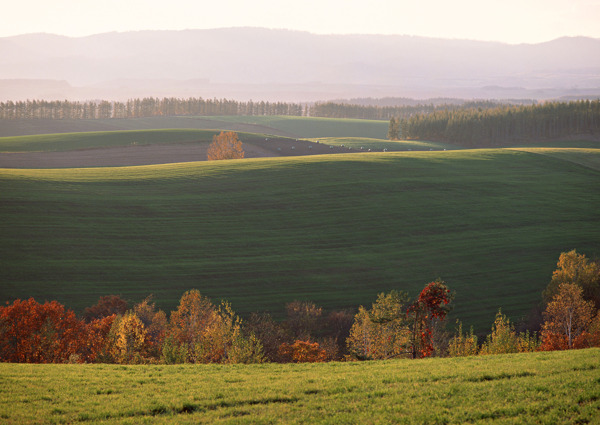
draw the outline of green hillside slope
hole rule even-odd
[[[600,400],[598,372],[600,368],[600,349],[445,359],[405,360],[355,363],[231,365],[157,365],[135,366],[107,365],[52,365],[0,364],[3,390],[0,394],[0,417],[5,424],[97,423],[109,424],[205,424],[224,423],[397,424],[468,424],[511,423],[574,424],[597,423]]]
[[[152,293],[160,308],[173,310],[183,292],[194,287],[209,297],[230,300],[239,313],[267,310],[282,315],[285,302],[305,298],[329,308],[345,308],[373,302],[378,292],[400,289],[415,295],[429,281],[441,276],[457,294],[454,316],[487,331],[499,306],[515,320],[528,313],[548,281],[560,252],[574,248],[593,257],[600,254],[600,172],[554,156],[511,150],[466,151],[346,154],[289,158],[256,159],[134,167],[50,170],[0,170],[0,301],[32,296],[41,301],[55,299],[79,311],[105,294],[119,294],[136,301]],[[585,154],[597,158],[597,150]]]
[[[3,120],[0,129],[0,137],[62,133],[118,131],[153,129],[218,129],[241,132],[262,133],[286,137],[302,138],[317,137],[346,137],[350,136],[378,138],[387,138],[388,121],[318,118],[285,116],[175,116],[173,117],[158,117],[119,119],[78,120],[69,119],[61,120],[45,120],[41,119],[25,120]]]

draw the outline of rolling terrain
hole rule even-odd
[[[600,252],[598,169],[598,149],[543,150],[527,149],[380,152],[245,159],[241,161],[196,162],[128,167],[41,169],[0,169],[0,229],[1,301],[17,298],[55,299],[78,311],[95,303],[100,295],[119,294],[137,302],[152,292],[160,308],[173,310],[184,291],[195,287],[210,298],[230,300],[236,312],[269,311],[281,317],[286,302],[307,298],[327,308],[354,308],[372,303],[379,292],[400,289],[415,295],[428,282],[441,276],[456,293],[454,316],[482,331],[488,329],[498,308],[516,320],[526,315],[540,298],[560,252],[574,248],[593,257]],[[89,135],[72,135],[73,139],[61,136],[0,140],[1,151],[14,151],[21,142],[23,150],[69,150],[85,139],[97,149],[105,144],[123,147],[129,139],[97,138],[94,146]],[[182,146],[199,135],[181,130],[173,145]],[[162,132],[148,132],[157,144],[145,146],[166,146]],[[354,139],[362,145],[393,142]]]
[[[595,423],[600,408],[599,379],[598,375],[600,351],[596,349],[461,358],[315,364],[203,365],[156,365],[130,366],[98,364],[86,365],[56,365],[0,364],[0,374],[3,390],[0,394],[0,417],[5,424],[87,423],[117,424],[262,423],[312,423],[317,424],[408,423],[480,424],[489,423]]]
[[[220,130],[271,135],[276,136],[297,138],[340,137],[366,137],[383,139],[387,137],[388,121],[300,117],[286,116],[215,116],[201,117],[185,116],[175,117],[157,117],[122,119],[62,120],[37,119],[33,120],[3,120],[0,127],[0,137],[7,137],[64,133],[96,132],[138,130],[159,129],[189,129]]]

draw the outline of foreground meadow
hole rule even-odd
[[[600,349],[444,359],[405,360],[355,363],[228,365],[164,365],[148,366],[0,364],[0,420],[6,424],[46,424],[69,423],[106,424],[297,423],[349,424],[404,423],[454,424],[463,423],[598,423],[600,416]]]

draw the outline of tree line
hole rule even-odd
[[[182,99],[176,98],[150,98],[131,99],[124,102],[103,100],[99,101],[56,101],[34,100],[0,102],[0,119],[8,120],[23,119],[50,119],[54,120],[67,119],[121,119],[164,116],[207,116],[230,115],[247,115],[251,116],[272,115],[302,116],[308,114],[308,106],[299,103],[239,101],[213,98],[214,99],[192,98]]]
[[[487,108],[441,108],[428,113],[419,113],[408,118],[394,117],[390,120],[390,129],[388,137],[395,138],[444,141],[470,147],[493,146],[524,140],[535,140],[585,134],[598,134],[600,130],[600,100],[567,102],[549,102],[527,106],[503,105]]]
[[[309,108],[310,116],[332,118],[370,119],[375,120],[408,119],[417,115],[428,115],[440,110],[447,110],[452,111],[466,108],[469,109],[473,108],[485,110],[498,107],[499,103],[494,101],[486,100],[470,101],[461,104],[455,103],[445,103],[441,104],[429,103],[420,103],[413,105],[391,106],[385,106],[345,103],[333,102],[318,102]]]
[[[472,330],[465,332],[459,320],[453,333],[445,328],[453,296],[444,281],[430,281],[413,301],[404,292],[394,291],[380,294],[370,308],[360,307],[356,313],[346,310],[325,312],[322,308],[309,301],[294,301],[286,305],[286,319],[277,323],[269,313],[254,313],[244,320],[237,316],[226,301],[216,305],[197,290],[190,290],[183,294],[176,310],[169,315],[157,308],[150,297],[130,308],[126,300],[114,295],[101,297],[96,305],[86,308],[81,318],[56,301],[38,303],[33,299],[16,301],[0,308],[0,361],[37,363],[90,362],[119,363],[237,363],[276,362],[316,362],[336,360],[368,360],[438,356],[461,356],[600,347],[600,263],[573,251],[561,253],[551,280],[542,296],[543,313],[537,328],[518,332],[508,318],[499,310],[489,334],[480,342]]]
[[[384,106],[351,104],[340,102],[320,102],[309,104],[280,102],[250,101],[245,102],[226,99],[181,98],[157,98],[130,99],[124,102],[103,100],[82,102],[65,100],[58,101],[34,100],[0,102],[0,119],[6,120],[27,119],[120,119],[165,116],[217,116],[221,115],[252,116],[306,116],[330,118],[342,118],[388,120],[392,117],[406,119],[418,114],[427,115],[439,110],[455,110],[463,108],[473,108],[488,109],[497,107],[499,103],[491,101],[474,101],[461,104],[450,103],[444,104],[422,104],[399,106]]]

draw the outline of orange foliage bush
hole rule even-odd
[[[209,147],[207,153],[207,160],[240,159],[244,158],[244,152],[242,148],[242,143],[238,138],[237,132],[222,132],[218,135],[213,136],[213,141]]]
[[[3,361],[14,362],[39,363],[53,363],[67,361],[71,355],[77,354],[85,343],[85,325],[77,319],[74,313],[55,301],[40,304],[31,298],[25,301],[15,300],[13,304],[5,307],[0,307],[0,357]]]
[[[327,355],[326,351],[322,349],[317,342],[312,343],[308,341],[297,340],[292,344],[282,343],[279,349],[280,356],[289,361],[298,363],[305,362],[323,362],[327,361]]]

